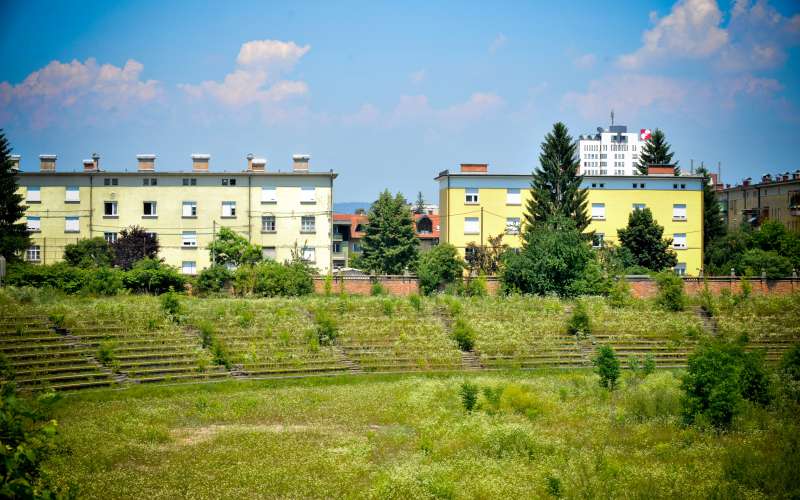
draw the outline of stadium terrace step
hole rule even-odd
[[[140,378],[130,379],[132,382],[141,383],[172,382],[175,382],[197,380],[215,379],[228,377],[230,376],[228,372],[197,372],[189,374],[171,375],[156,376]]]
[[[74,365],[52,366],[47,365],[36,368],[32,368],[14,371],[15,377],[21,377],[23,378],[46,375],[50,375],[93,372],[97,372],[97,367],[92,364],[87,363],[80,365]]]
[[[108,374],[104,372],[99,372],[84,373],[68,374],[52,375],[28,378],[23,378],[17,377],[16,379],[18,383],[28,385],[35,383],[49,383],[68,382],[84,380],[96,380],[108,379],[110,378]]]

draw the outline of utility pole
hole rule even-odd
[[[212,219],[212,265],[216,265],[216,256],[214,243],[216,238],[215,236],[216,234],[216,221]]]
[[[484,229],[484,208],[485,207],[481,206],[480,217],[480,235],[481,249],[483,249]]]

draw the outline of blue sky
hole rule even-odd
[[[81,169],[81,160],[98,151],[107,170],[135,169],[137,153],[156,153],[158,170],[189,169],[191,153],[210,153],[212,170],[242,170],[247,152],[268,158],[268,170],[289,169],[293,153],[310,153],[312,169],[337,171],[336,201],[370,201],[385,187],[413,198],[418,190],[436,202],[435,173],[463,162],[489,162],[491,172],[528,172],[536,166],[540,142],[555,121],[564,121],[575,136],[608,125],[610,109],[629,128],[663,128],[681,164],[722,162],[724,181],[733,183],[744,177],[800,169],[794,148],[800,127],[800,77],[797,58],[800,41],[800,6],[793,2],[688,0],[676,2],[616,2],[612,6],[596,2],[508,2],[499,7],[488,2],[313,2],[35,2],[0,2],[0,16],[5,22],[0,34],[0,123],[27,170],[37,170],[39,153],[58,153],[60,170]]]

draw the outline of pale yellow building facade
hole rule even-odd
[[[187,274],[195,274],[212,264],[207,247],[221,227],[228,227],[260,247],[264,256],[279,261],[289,260],[295,249],[323,274],[331,268],[333,182],[337,175],[332,172],[312,172],[308,170],[309,156],[296,155],[288,172],[268,171],[265,160],[249,156],[245,168],[234,172],[210,172],[208,155],[193,155],[191,169],[186,171],[158,171],[154,155],[138,155],[137,170],[129,172],[99,170],[97,159],[85,161],[81,171],[65,172],[55,168],[56,158],[45,154],[40,159],[40,171],[20,173],[20,189],[27,207],[25,220],[31,233],[32,247],[24,254],[28,261],[49,264],[62,260],[65,246],[84,238],[101,237],[113,242],[122,229],[137,225],[157,235],[160,247],[159,256]]]

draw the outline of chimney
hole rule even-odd
[[[43,172],[55,172],[56,168],[56,164],[57,156],[55,155],[46,154],[46,155],[39,155],[40,161],[40,170]]]
[[[92,172],[96,171],[95,164],[94,160],[88,159],[84,159],[82,163],[83,163],[83,171],[86,172]]]
[[[767,183],[771,182],[772,178],[773,177],[769,174],[764,174],[761,179],[762,183]]]
[[[744,187],[748,187],[750,184],[752,180],[749,176],[748,178],[744,179],[742,185]]]
[[[193,172],[208,172],[209,165],[210,155],[206,154],[191,154],[192,162],[192,168]]]
[[[790,175],[789,172],[785,172],[782,176],[782,181],[788,181],[790,179]]]
[[[18,171],[20,170],[20,166],[21,156],[19,155],[12,155],[10,156],[11,164],[11,170],[14,171]]]
[[[800,170],[797,170],[793,173],[792,178],[794,180],[800,180]]]
[[[92,154],[91,158],[93,161],[95,170],[97,171],[101,170],[99,169],[100,155],[96,152]]]
[[[671,176],[675,176],[675,169],[674,165],[648,165],[648,175]]]
[[[265,172],[266,162],[266,158],[253,158],[248,162],[249,166],[249,171],[254,172]]]
[[[249,153],[246,155],[247,163],[247,171],[252,171],[252,161],[254,158],[254,157],[253,153]]]
[[[488,164],[468,163],[460,163],[460,169],[461,173],[471,173],[484,174],[488,173]]]
[[[140,154],[136,156],[138,164],[138,172],[153,172],[155,169],[155,163],[156,155],[152,154]]]
[[[308,172],[309,166],[310,155],[306,154],[296,154],[292,156],[293,160],[293,172]]]

